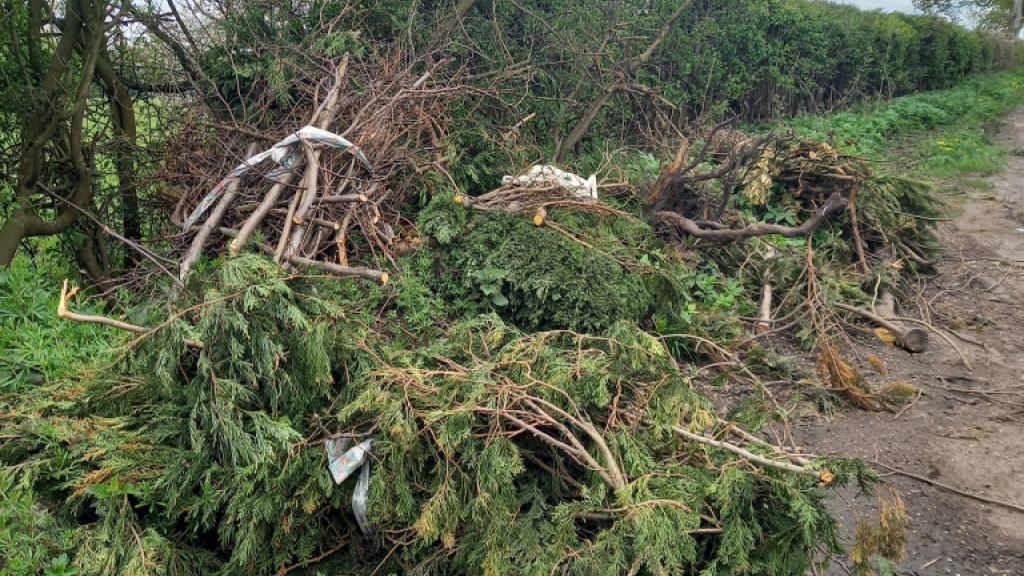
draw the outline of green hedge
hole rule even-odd
[[[688,88],[694,78],[713,88],[710,98],[704,94],[704,85],[682,91],[680,104],[692,107],[699,101],[727,102],[735,111],[745,111],[748,118],[757,119],[809,111],[817,112],[872,96],[893,96],[916,91],[948,87],[975,73],[1012,67],[1018,62],[1018,48],[1010,41],[987,33],[971,31],[940,18],[863,11],[853,7],[806,0],[717,0],[704,2],[704,8],[693,13],[662,52],[661,81]]]
[[[489,189],[509,165],[528,164],[546,156],[608,86],[623,80],[628,86],[602,108],[575,157],[586,162],[587,152],[650,142],[647,136],[665,134],[695,118],[739,114],[746,122],[830,111],[864,101],[953,86],[974,74],[1014,68],[1024,57],[1021,44],[1006,37],[970,30],[937,17],[889,14],[816,0],[693,0],[650,60],[634,74],[620,75],[630,57],[640,54],[683,0],[517,0],[513,2],[474,2],[462,20],[449,27],[455,0],[381,0],[353,5],[332,0],[312,0],[308,14],[295,13],[286,0],[273,0],[221,22],[228,43],[204,54],[203,64],[234,106],[258,92],[286,114],[300,94],[289,92],[295,70],[311,70],[325,58],[336,58],[345,51],[359,57],[391,40],[413,38],[418,50],[436,49],[436,56],[464,72],[459,79],[498,98],[482,97],[478,90],[453,107],[448,143],[454,151],[453,174],[460,187],[472,191]],[[517,148],[500,136],[515,126]]]
[[[671,120],[682,123],[708,112],[741,114],[745,120],[761,120],[828,111],[865,100],[953,86],[973,74],[1015,67],[1023,55],[1019,44],[1004,37],[970,30],[937,17],[884,13],[813,0],[695,0],[650,62],[639,71],[638,83],[657,93],[659,100],[637,91],[621,93],[603,112],[587,136],[600,139],[635,141],[650,125],[657,105],[664,116],[667,101],[677,108]],[[548,147],[556,121],[565,129],[613,78],[615,65],[641,50],[681,0],[625,0],[618,2],[591,0],[524,0],[498,4],[479,2],[466,20],[467,47],[463,55],[474,73],[529,59],[535,65],[526,86],[508,91],[518,99],[518,113],[537,112],[524,140]]]

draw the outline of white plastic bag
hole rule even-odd
[[[552,165],[534,165],[529,170],[517,176],[505,175],[502,180],[502,184],[511,184],[519,186],[534,186],[546,184],[556,184],[570,191],[575,195],[581,198],[597,199],[597,186],[596,175],[591,175],[587,180],[575,174],[564,171]]]
[[[339,439],[329,439],[326,443],[326,449],[328,457],[328,467],[336,484],[340,484],[361,467],[366,460],[367,454],[372,444],[373,438],[362,442],[344,452],[340,453],[348,445],[349,439],[343,438]]]
[[[329,470],[335,483],[339,485],[343,482],[357,470],[361,471],[352,495],[352,510],[361,531],[367,536],[373,536],[374,530],[367,515],[367,499],[368,495],[371,464],[367,457],[373,442],[371,438],[350,448],[351,439],[345,438],[330,438],[325,441],[325,450],[327,454]]]
[[[267,175],[269,179],[276,180],[293,166],[299,157],[298,143],[303,141],[311,144],[320,144],[344,151],[351,148],[355,157],[372,173],[372,167],[361,150],[348,140],[334,133],[312,126],[307,125],[276,143],[271,148],[250,157],[235,168],[211,190],[196,207],[184,222],[184,229],[188,230],[215,202],[222,194],[231,180],[240,178],[252,168],[269,158],[281,166]]]

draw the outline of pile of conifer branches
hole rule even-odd
[[[867,477],[856,463],[814,457],[791,446],[773,444],[715,416],[712,407],[694,390],[662,340],[625,321],[590,335],[564,330],[526,333],[489,313],[395,333],[387,314],[394,297],[378,285],[355,280],[290,274],[263,256],[248,254],[197,271],[178,301],[184,310],[132,341],[128,352],[115,364],[2,401],[0,456],[21,485],[29,487],[75,537],[72,564],[84,574],[259,574],[318,573],[486,574],[740,572],[755,574],[803,573],[825,550],[837,550],[835,521],[823,506],[828,487]],[[366,449],[366,481],[332,481],[330,441],[355,437]],[[409,280],[397,296],[403,317],[418,303]]]

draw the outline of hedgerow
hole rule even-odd
[[[697,117],[734,114],[751,121],[827,111],[861,102],[953,86],[975,74],[1012,68],[1021,63],[1021,49],[1016,43],[994,34],[969,30],[938,17],[864,11],[850,6],[807,0],[698,0],[682,15],[648,65],[640,67],[634,87],[616,94],[590,127],[587,138],[595,148],[636,141],[659,130],[659,117],[683,122]],[[625,19],[637,20],[644,29],[656,29],[678,3],[667,1],[615,4],[587,0],[583,2],[527,2],[525,12],[512,2],[477,7],[463,26],[469,43],[477,49],[463,53],[471,69],[488,70],[494,67],[493,54],[507,67],[526,62],[531,66],[518,84],[514,75],[501,86],[514,86],[515,111],[506,126],[529,114],[536,114],[519,130],[521,143],[544,147],[552,145],[550,137],[582,114],[582,105],[595,99],[615,78],[591,72],[596,51],[601,66],[611,67],[643,48],[604,30]],[[489,142],[480,139],[468,144],[477,153],[489,154]]]

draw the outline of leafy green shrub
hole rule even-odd
[[[575,225],[568,225],[567,230],[588,230],[584,241],[547,227],[538,227],[522,216],[498,214],[474,214],[466,231],[456,238],[447,225],[454,219],[443,215],[464,210],[457,207],[442,211],[428,207],[421,218],[420,231],[435,234],[442,245],[429,251],[430,256],[417,258],[418,269],[413,272],[425,278],[439,297],[449,303],[454,313],[471,314],[492,311],[525,330],[565,328],[587,332],[599,331],[621,320],[637,322],[651,309],[655,299],[652,283],[641,270],[630,270],[619,259],[633,260],[639,257],[636,246],[628,244],[615,235],[629,225],[618,223],[602,223],[595,217],[574,215]],[[450,202],[440,197],[431,206]]]
[[[490,313],[452,323],[443,335],[414,348],[390,337],[391,323],[378,321],[380,289],[359,281],[289,278],[271,261],[248,255],[216,264],[190,283],[186,304],[195,312],[188,323],[177,317],[127,355],[124,361],[85,383],[63,382],[0,401],[1,460],[19,481],[52,498],[76,526],[69,564],[83,576],[157,573],[175,576],[301,571],[309,563],[325,573],[466,574],[540,575],[565,568],[571,573],[619,574],[633,565],[651,573],[744,573],[761,576],[804,573],[821,549],[838,550],[837,524],[823,504],[827,494],[816,478],[742,464],[732,453],[680,440],[665,427],[677,423],[702,430],[714,422],[709,404],[695,392],[660,340],[623,321],[594,336],[560,332],[524,333]],[[367,513],[377,532],[363,536],[351,512],[352,481],[337,487],[326,469],[322,439],[335,430],[353,430],[374,435]],[[521,415],[528,405],[530,401],[592,423],[561,420],[558,438],[579,437],[582,453],[598,455],[608,468],[588,468],[499,414]],[[867,476],[853,464],[822,460],[842,483]],[[604,478],[612,467],[621,470],[617,480]],[[611,455],[600,457],[598,437]]]

